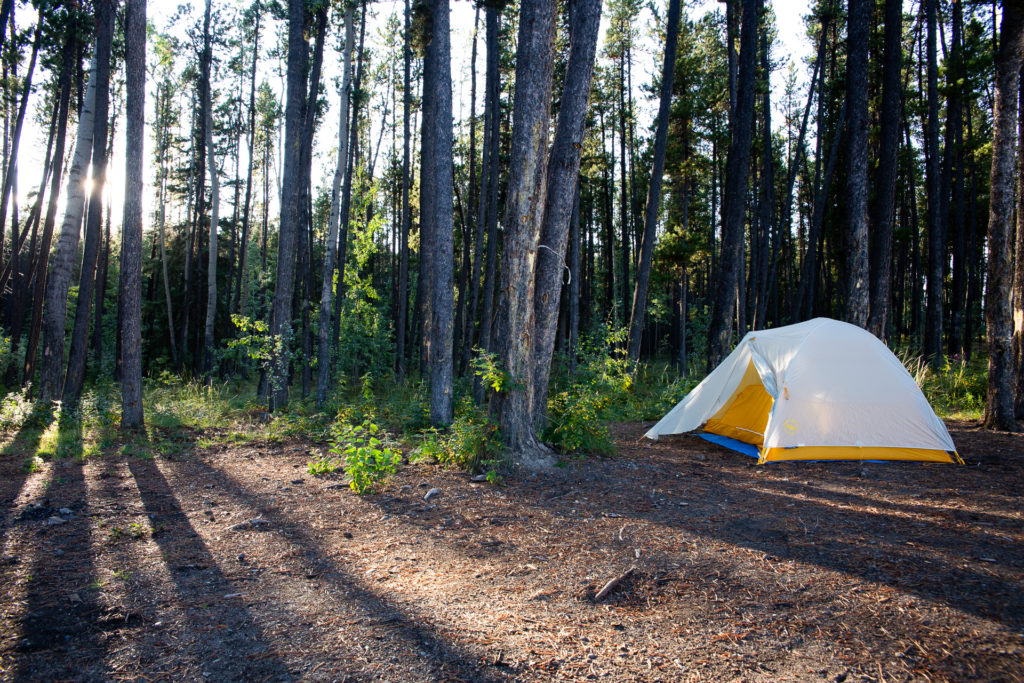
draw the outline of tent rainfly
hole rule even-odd
[[[901,460],[962,463],[944,423],[937,417],[908,371],[885,345],[865,329],[831,319],[819,318],[802,323],[748,333],[729,356],[645,435],[649,438],[696,431],[731,439],[756,447],[760,463],[797,460]]]

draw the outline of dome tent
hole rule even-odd
[[[646,434],[647,438],[697,431],[730,439],[756,447],[760,463],[795,460],[905,460],[962,463],[944,423],[937,417],[908,371],[884,344],[863,328],[822,317],[802,323],[747,333],[733,352]]]

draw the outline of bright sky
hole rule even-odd
[[[804,63],[812,51],[803,23],[803,15],[807,10],[806,3],[799,0],[770,0],[777,16],[778,40],[773,49],[773,59],[783,65],[773,75],[773,98],[778,109],[787,60],[795,61],[802,85],[808,80]],[[453,115],[457,121],[469,115],[469,72],[474,10],[471,2],[455,0],[451,2],[452,26]],[[335,157],[339,100],[332,78],[340,72],[340,54],[334,49],[337,41],[328,37],[324,60],[325,85],[330,107],[317,134],[313,176],[314,183],[319,184],[332,174]],[[637,91],[637,114],[643,131],[655,116],[656,104],[652,99],[644,103],[640,90],[661,67],[660,56],[649,38],[652,20],[649,11],[645,9],[637,24],[643,41],[634,54],[634,87]],[[29,210],[28,196],[37,190],[42,169],[41,163],[45,153],[45,131],[35,124],[35,116],[31,111],[27,118],[19,164],[19,193],[22,216]],[[109,188],[115,228],[120,222],[124,169],[124,117],[118,123],[112,162],[108,170]],[[150,24],[162,31],[169,30],[184,33],[185,22],[179,22],[175,28],[168,27],[168,20],[179,4],[161,0],[149,2],[148,17]],[[378,40],[378,29],[392,12],[402,12],[402,1],[386,0],[370,5],[376,20],[367,28],[366,39],[371,45]],[[707,12],[725,8],[718,0],[684,0],[685,11],[695,20]],[[482,113],[483,85],[483,18],[481,13],[480,40],[478,62],[477,111]],[[282,84],[273,64],[263,55],[263,76],[275,90],[280,91]],[[145,224],[148,230],[151,213],[152,188],[148,185],[144,190]],[[193,17],[201,17],[204,7],[203,0],[181,3],[190,6]],[[28,12],[18,14],[19,25],[24,26],[35,19]],[[154,97],[153,84],[147,84],[147,108],[151,110]],[[242,0],[214,0],[219,5],[243,6]],[[219,160],[226,173],[233,170],[233,160]],[[148,183],[155,175],[147,163],[143,176]],[[147,130],[146,157],[151,158],[152,140]],[[30,108],[41,104],[36,96],[30,98]],[[607,20],[602,20],[601,46],[604,41],[603,34],[607,27]],[[657,0],[663,16],[667,0]],[[263,37],[260,41],[265,51],[270,42]],[[69,153],[74,144],[74,137],[68,139]],[[778,123],[783,117],[776,115],[773,120]],[[371,134],[376,141],[378,128]],[[221,201],[230,200],[226,192]],[[148,113],[147,122],[153,119]]]

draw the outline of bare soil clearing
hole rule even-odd
[[[690,436],[649,443],[639,438],[648,424],[614,425],[619,456],[572,462],[548,475],[514,477],[498,488],[425,465],[408,465],[378,494],[358,498],[336,479],[314,479],[304,471],[313,444],[298,442],[188,449],[181,455],[143,459],[122,455],[116,447],[97,459],[47,463],[30,475],[23,470],[24,454],[0,455],[0,676],[5,680],[581,680],[644,681],[715,680],[1024,680],[1024,436],[983,432],[964,422],[949,425],[967,467],[910,463],[782,463],[756,467],[753,460]],[[592,596],[632,568],[601,602]],[[427,503],[422,498],[434,486],[442,492]]]

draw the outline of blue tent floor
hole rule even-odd
[[[712,433],[702,432],[697,435],[708,441],[725,447],[738,452],[755,458],[759,458],[759,450],[757,446],[750,444],[728,437]]]
[[[754,458],[759,458],[760,454],[758,447],[726,436],[705,432],[699,432],[698,436],[708,441],[725,447],[729,449]],[[882,463],[890,461],[872,460],[864,460],[860,462]],[[802,462],[832,462],[825,460],[808,460]],[[776,461],[779,462],[787,462],[785,461]]]

